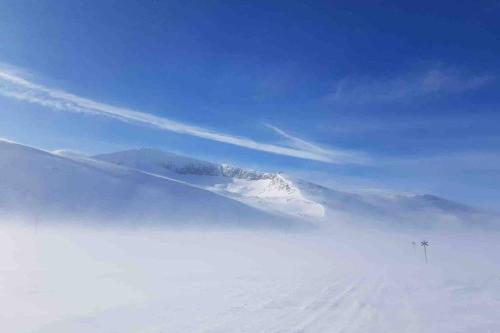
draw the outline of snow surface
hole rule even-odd
[[[331,189],[320,185],[294,178],[282,173],[264,173],[226,165],[219,165],[152,149],[139,149],[94,156],[95,159],[133,168],[183,181],[237,200],[260,209],[289,216],[299,217],[322,223],[329,223],[343,221],[350,221],[385,224],[390,223],[415,227],[444,226],[455,226],[465,224],[484,224],[492,220],[498,220],[498,216],[492,216],[464,205],[431,195],[389,193],[378,191],[352,193]]]
[[[133,231],[73,229],[46,227],[35,230],[0,226],[0,324],[3,332],[30,333],[85,333],[246,332],[250,333],[285,332],[323,333],[336,332],[363,333],[421,333],[495,333],[500,331],[500,291],[499,234],[471,233],[424,234],[430,241],[428,265],[424,263],[422,248],[414,254],[411,242],[420,240],[423,235],[354,230],[290,233],[257,231],[237,232],[159,231],[137,230]]]
[[[220,165],[150,150],[129,151],[91,158],[71,151],[48,152],[0,140],[0,327],[2,332],[31,333],[166,333],[170,332],[327,333],[402,333],[495,333],[500,332],[500,232],[493,228],[485,231],[473,225],[489,226],[484,214],[466,206],[430,195],[342,192],[281,174],[259,172],[226,165]],[[429,263],[425,263],[421,247],[411,245],[424,239],[429,241]],[[297,228],[315,222],[315,228]]]
[[[463,225],[497,226],[498,216],[482,212],[461,204],[431,195],[399,194],[390,194],[382,192],[368,192],[352,193],[336,190],[295,178],[282,173],[264,173],[227,165],[220,165],[150,149],[132,150],[90,157],[71,151],[59,150],[52,153],[6,141],[0,141],[0,217],[12,221],[65,222],[69,221],[105,224],[122,224],[139,225],[148,224],[191,225],[264,226],[269,227],[327,225],[342,223],[361,223],[391,228],[395,226],[417,228],[440,227],[459,227]]]
[[[153,149],[140,149],[93,156],[96,159],[180,180],[237,200],[255,207],[261,209],[290,216],[319,218],[324,216],[324,210],[323,206],[304,197],[300,189],[296,187],[292,180],[284,174],[264,173],[223,164],[219,165]]]
[[[80,222],[106,224],[118,224],[141,225],[145,224],[196,225],[211,224],[231,226],[283,226],[293,224],[291,220],[286,220],[220,195],[176,180],[158,176],[73,154],[52,153],[0,140],[0,217],[7,221],[16,222],[21,221],[47,223],[61,222],[65,223]]]

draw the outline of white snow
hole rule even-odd
[[[93,156],[96,159],[180,180],[237,200],[257,208],[290,216],[319,218],[325,215],[323,206],[304,197],[299,188],[286,175],[270,173],[263,173],[223,164],[219,165],[156,150],[146,149],[140,149]]]
[[[287,233],[258,231],[238,232],[159,231],[137,230],[133,231],[74,229],[46,227],[36,230],[0,226],[0,321],[3,332],[30,333],[80,333],[241,332],[305,332],[309,333],[350,332],[399,333],[403,332],[454,333],[498,332],[500,328],[500,265],[498,259],[500,239],[498,234],[474,233],[424,234],[430,239],[429,263],[425,265],[421,247],[414,255],[411,241],[420,240],[423,235],[356,230],[334,230],[321,232]]]
[[[150,149],[133,150],[90,157],[71,151],[61,150],[52,153],[13,143],[0,140],[0,217],[11,221],[30,220],[57,222],[66,220],[103,224],[128,223],[132,225],[153,224],[187,225],[210,224],[233,226],[283,226],[291,224],[316,225],[328,225],[342,223],[362,223],[390,227],[448,227],[466,225],[486,226],[494,224],[498,217],[433,195],[393,194],[373,192],[348,193],[290,177],[282,173],[264,173],[227,165],[220,165]]]
[[[175,179],[212,191],[260,209],[282,215],[302,218],[321,224],[344,221],[366,221],[369,225],[374,223],[404,225],[414,227],[421,227],[445,225],[447,226],[478,223],[483,225],[489,220],[497,218],[458,203],[434,196],[375,191],[352,193],[336,190],[288,176],[282,173],[271,173],[259,172],[226,165],[219,165],[152,149],[139,149],[94,156],[95,159],[126,166]]]
[[[325,333],[336,332],[359,333],[457,333],[500,333],[500,233],[496,227],[483,232],[480,227],[490,226],[485,214],[463,205],[430,195],[342,192],[277,173],[263,173],[231,166],[215,164],[151,150],[139,150],[94,157],[66,151],[48,152],[5,141],[0,141],[0,331],[21,333],[161,333],[172,332]],[[429,263],[425,263],[421,247],[414,248],[411,243],[429,240]],[[308,225],[315,222],[316,228],[288,228]]]
[[[0,215],[4,220],[14,222],[18,221],[52,223],[61,222],[65,223],[78,222],[106,224],[118,224],[141,225],[147,224],[194,225],[207,224],[233,226],[279,226],[289,224],[290,220],[286,221],[278,217],[231,199],[177,180],[166,178],[77,155],[55,154],[0,140]]]

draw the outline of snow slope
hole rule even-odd
[[[223,164],[220,165],[151,149],[139,149],[94,156],[93,158],[104,161],[137,169],[180,180],[212,191],[240,201],[258,208],[295,217],[320,218],[324,216],[323,206],[306,198],[301,191],[287,175],[272,173],[264,173]]]
[[[396,226],[410,226],[420,228],[434,227],[439,226],[448,227],[471,226],[475,225],[483,227],[494,226],[498,220],[498,216],[475,209],[471,207],[429,194],[413,194],[391,193],[379,191],[361,191],[357,193],[336,190],[300,180],[297,180],[297,185],[308,198],[322,205],[326,212],[324,220],[342,220],[360,222],[392,228]]]
[[[159,228],[119,228],[124,224],[163,223],[201,225],[213,224],[261,226],[283,225],[283,219],[241,202],[251,202],[257,206],[284,212],[294,206],[298,211],[286,216],[289,222],[301,210],[300,199],[324,208],[323,216],[307,218],[325,221],[337,218],[355,222],[364,217],[371,223],[392,218],[448,216],[452,219],[476,213],[468,207],[431,196],[372,193],[348,193],[276,174],[266,174],[213,164],[199,165],[198,161],[168,157],[172,164],[160,159],[153,163],[140,152],[137,166],[127,159],[113,162],[89,158],[67,150],[51,153],[0,140],[0,221],[19,220],[48,222],[61,221],[64,225],[44,223],[37,228],[0,223],[0,325],[2,332],[31,333],[136,333],[186,332],[311,333],[345,332],[350,333],[455,333],[500,332],[500,282],[500,233],[466,228],[458,230],[426,229],[406,229],[395,232],[380,228],[374,229],[355,223],[344,225],[332,223],[304,232],[289,233],[273,230],[215,228],[211,230]],[[429,241],[429,262],[425,263],[422,250],[411,245],[424,239]],[[77,220],[99,224],[119,224],[104,228],[84,228],[80,224],[66,225]],[[281,200],[282,206],[274,207]]]
[[[66,223],[77,221],[110,224],[118,223],[149,224],[208,224],[243,225],[282,225],[294,222],[285,220],[231,199],[185,183],[135,170],[65,152],[56,154],[5,141],[0,141],[0,216],[8,220],[17,220],[53,222],[62,221]]]
[[[142,170],[180,180],[274,213],[304,218],[318,222],[351,221],[365,221],[371,224],[393,224],[426,227],[433,225],[458,225],[484,222],[488,216],[474,209],[436,196],[377,192],[376,191],[355,193],[340,191],[291,177],[282,173],[264,173],[226,165],[220,165],[151,149],[138,149],[94,156],[95,159]]]
[[[329,224],[340,222],[366,223],[373,226],[390,226],[397,225],[417,227],[441,226],[452,226],[470,224],[484,225],[491,217],[469,207],[431,195],[391,194],[376,192],[351,193],[332,189],[291,177],[282,173],[265,173],[222,164],[216,164],[150,149],[132,150],[90,157],[86,157],[74,152],[61,150],[51,153],[5,141],[0,142],[0,215],[10,219],[63,221],[68,219],[103,223],[162,224],[181,224],[276,225],[297,224],[299,219],[304,223]]]

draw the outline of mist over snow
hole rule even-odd
[[[294,224],[294,220],[286,220],[202,189],[174,180],[67,153],[61,154],[47,152],[13,143],[0,141],[0,214],[9,223],[62,223],[66,224],[77,223],[105,225],[127,225],[131,226],[152,225],[195,225],[214,224],[232,226],[241,226],[250,225],[255,228],[263,225],[277,227]]]
[[[46,226],[36,229],[0,225],[0,257],[2,262],[0,300],[2,330],[9,332],[29,333],[146,332],[390,332],[495,332],[500,326],[498,311],[500,304],[499,234],[476,231],[448,232],[383,232],[358,228],[338,228],[322,232],[314,231],[291,233],[272,231],[210,231],[159,229],[100,229]],[[427,265],[420,245],[414,252],[411,241],[419,242],[424,237],[430,241]]]
[[[89,157],[76,152],[63,150],[49,152],[7,141],[0,141],[0,322],[3,331],[20,333],[189,332],[378,332],[382,333],[419,332],[496,332],[500,327],[500,263],[498,259],[500,238],[495,215],[429,194],[355,193],[340,191],[278,173],[268,173],[208,162],[150,149],[132,150]],[[429,240],[427,264],[420,243]]]
[[[500,333],[500,1],[61,1],[0,0],[0,333]]]
[[[88,157],[76,152],[62,150],[50,152],[6,141],[0,141],[0,217],[11,223],[70,223],[99,225],[146,226],[206,226],[285,228],[319,228],[339,224],[364,224],[369,227],[408,228],[458,228],[463,227],[496,228],[497,215],[428,194],[405,194],[378,192],[354,193],[337,190],[278,173],[260,172],[229,165],[212,163],[150,149],[132,150]]]

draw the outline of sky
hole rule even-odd
[[[500,18],[500,1],[449,2],[413,1],[253,1],[249,2],[213,1],[43,1],[5,0],[0,3],[0,137],[47,150],[68,149],[90,154],[142,147],[151,147],[213,161],[229,163],[267,171],[280,171],[337,188],[351,190],[381,189],[385,191],[430,193],[488,209],[496,209],[500,199]]]

